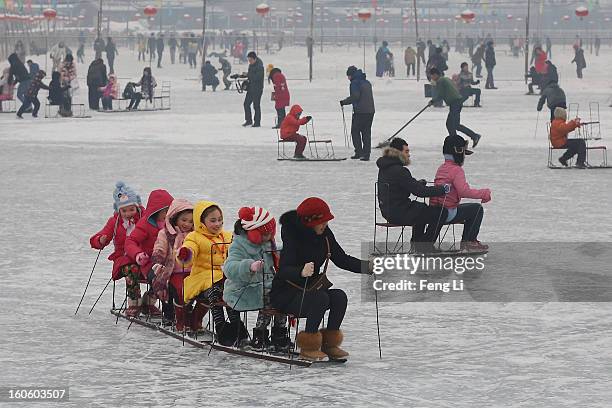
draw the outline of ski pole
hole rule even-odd
[[[75,312],[75,316],[77,314],[80,307],[82,303],[87,290],[89,285],[99,257],[102,251],[102,249],[101,248],[98,252],[90,274],[82,296],[78,305]]]
[[[347,130],[346,123],[344,108],[342,105],[341,108],[342,116],[344,133],[345,141],[345,147],[350,147],[349,142],[349,138]]]
[[[376,316],[377,334],[378,338],[379,358],[382,359],[381,339],[380,334],[379,315],[378,298],[377,294],[378,292],[379,291],[375,290],[375,298]]]
[[[534,135],[534,139],[537,138],[537,134],[539,121],[540,111],[538,111],[537,114],[536,125]]]
[[[302,313],[302,311],[303,303],[307,286],[309,277],[306,277],[305,280],[304,287],[302,293],[299,310],[297,318],[296,327],[296,339],[294,343],[293,350],[295,352],[295,351],[297,344],[297,336],[299,332],[299,320]],[[292,353],[291,355],[291,359],[293,359],[293,354],[295,353]],[[291,364],[290,367],[291,369]]]
[[[379,143],[380,144],[376,147],[379,148],[384,147],[396,136],[402,131],[419,116],[427,109],[431,106],[429,103],[423,108],[406,123],[397,131],[383,142]]]
[[[102,296],[104,292],[110,283],[112,279],[112,277],[111,277],[105,286],[95,302],[94,303],[89,312],[89,316],[90,315],[95,307]]]

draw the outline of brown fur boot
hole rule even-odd
[[[321,351],[322,337],[321,333],[309,333],[304,331],[300,331],[297,335],[296,341],[297,345],[300,349],[300,358],[311,361],[323,360],[323,359],[327,358],[327,355]]]
[[[330,359],[342,359],[348,357],[350,354],[339,347],[343,340],[343,334],[341,330],[337,330],[321,329],[320,332],[322,336],[322,346],[321,348],[322,352],[328,355]]]

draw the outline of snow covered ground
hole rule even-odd
[[[165,62],[163,70],[153,69],[156,80],[172,80],[172,111],[106,114],[93,113],[92,119],[15,119],[13,114],[0,114],[0,196],[5,207],[1,215],[0,264],[3,268],[0,301],[2,332],[0,336],[0,386],[70,384],[70,402],[60,406],[298,406],[539,407],[608,407],[612,398],[609,369],[612,364],[612,320],[610,303],[542,302],[516,303],[436,302],[380,303],[383,360],[378,359],[374,303],[362,302],[360,277],[330,267],[331,280],[349,293],[349,307],[343,327],[351,361],[343,366],[299,369],[214,352],[210,355],[140,327],[131,327],[110,317],[111,290],[107,291],[90,317],[86,313],[108,279],[111,265],[101,257],[79,316],[73,316],[96,254],[87,241],[112,212],[111,193],[115,180],[125,180],[144,196],[153,188],[166,188],[176,197],[216,200],[225,211],[227,228],[231,228],[240,205],[265,205],[277,215],[296,206],[303,198],[314,195],[327,199],[336,217],[330,226],[348,253],[359,254],[361,242],[372,240],[375,162],[311,163],[277,162],[272,103],[264,92],[262,129],[242,128],[242,97],[234,92],[200,92],[195,70]],[[463,122],[484,135],[480,145],[464,166],[473,186],[492,188],[493,200],[488,203],[480,239],[486,242],[611,242],[612,170],[553,171],[546,168],[547,145],[545,127],[548,112],[542,112],[536,134],[536,97],[523,95],[522,61],[498,53],[497,90],[483,91],[483,109],[464,109]],[[317,136],[334,139],[337,153],[347,157],[338,100],[346,96],[348,85],[344,73],[348,64],[362,64],[362,49],[339,47],[315,54],[315,82],[308,84],[306,51],[292,47],[262,59],[280,67],[287,75],[293,101],[315,118]],[[612,58],[607,47],[599,58],[586,54],[588,66],[583,80],[576,80],[569,49],[556,48],[553,56],[570,102],[580,103],[582,113],[590,101],[600,102],[604,142],[612,148],[609,68]],[[377,110],[373,130],[374,143],[388,137],[425,104],[421,82],[403,80],[403,66],[397,57],[397,79],[372,79]],[[414,176],[431,179],[440,163],[446,110],[430,108],[402,134],[411,144]],[[143,67],[128,50],[121,50],[116,67],[122,86],[130,79],[138,79]],[[589,271],[609,286],[610,270]],[[451,55],[451,72],[467,57]],[[541,264],[554,254],[535,254]],[[87,102],[84,78],[79,100]],[[87,67],[81,64],[79,74],[84,77]],[[375,50],[368,49],[370,62]]]

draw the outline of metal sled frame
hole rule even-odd
[[[607,161],[607,147],[603,145],[591,146],[590,142],[602,140],[601,134],[600,107],[598,102],[589,102],[589,118],[588,122],[583,123],[581,127],[577,128],[575,132],[577,136],[585,141],[586,147],[586,162],[589,163],[590,151],[600,151],[602,155],[602,161],[597,165],[588,164],[586,169],[597,169],[612,168]],[[548,153],[548,168],[553,169],[572,169],[574,160],[573,157],[568,161],[569,166],[565,167],[555,163],[553,156],[553,150],[566,150],[566,148],[556,148],[551,145],[549,136],[547,136],[549,146]],[[579,103],[570,103],[568,109],[568,118],[573,117],[577,117],[579,113]],[[550,121],[547,124],[547,135],[550,135]]]
[[[330,139],[316,139],[314,127],[314,119],[311,119],[311,121],[305,125],[307,142],[310,154],[310,157],[306,159],[296,159],[291,155],[290,157],[285,151],[285,143],[296,143],[294,142],[281,139],[280,134],[280,130],[277,130],[277,160],[302,161],[342,161],[347,159],[345,158],[340,158],[335,156],[335,153],[332,140]],[[324,150],[320,145],[320,144],[324,144]]]
[[[84,118],[91,118],[91,115],[86,115],[85,104],[71,104],[72,116],[61,116],[59,112],[60,110],[60,105],[55,105],[45,104],[45,118],[59,118],[63,119]]]
[[[15,99],[6,99],[4,100],[0,100],[0,104],[1,108],[0,113],[15,113],[17,112],[16,101]]]
[[[113,103],[116,103],[116,108],[109,110],[100,109],[98,112],[103,113],[135,112],[161,111],[166,110],[171,110],[171,81],[162,81],[160,96],[154,96],[150,102],[149,99],[142,99],[139,108],[128,111],[127,108],[131,99],[121,98],[113,99]],[[142,107],[143,103],[145,107]]]

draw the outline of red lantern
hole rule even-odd
[[[260,16],[264,17],[270,10],[270,9],[269,5],[265,3],[262,3],[256,6],[256,11]]]
[[[475,17],[475,13],[472,11],[468,9],[465,9],[461,14],[461,18],[466,22],[471,22]]]
[[[582,19],[584,17],[588,16],[589,12],[589,11],[586,7],[582,6],[580,6],[575,9],[575,14]]]
[[[144,8],[144,15],[147,17],[154,17],[157,13],[157,8],[151,5],[149,5]]]
[[[363,8],[358,11],[358,17],[364,22],[371,18],[372,13],[371,12],[369,9]]]
[[[564,15],[563,18],[564,21],[568,21],[570,20],[570,16],[568,15]]]
[[[512,20],[513,19],[513,15],[511,14],[509,14],[505,17],[509,20]]]
[[[186,20],[192,19],[191,18],[190,14],[184,14],[183,18]]]
[[[43,11],[43,16],[48,20],[52,20],[56,18],[57,14],[56,10],[55,10],[51,8],[48,8]]]

